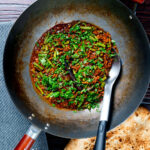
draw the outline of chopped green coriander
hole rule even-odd
[[[92,28],[93,27],[85,26],[80,26],[81,29],[87,30],[91,30]]]
[[[99,110],[99,106],[103,98],[105,82],[108,77],[109,71],[113,62],[114,58],[117,54],[117,49],[115,41],[111,39],[111,35],[103,29],[89,23],[81,21],[72,21],[74,22],[61,24],[56,25],[44,33],[41,37],[36,43],[34,47],[30,62],[30,72],[33,85],[41,98],[50,103],[52,107],[70,109],[74,112],[81,111],[88,108],[91,112],[91,109]]]
[[[99,46],[105,48],[106,46],[106,45],[100,42],[97,43],[93,45]]]
[[[102,51],[96,51],[96,53],[98,56],[101,52]]]
[[[114,44],[112,45],[116,45],[116,42],[113,40],[110,41]]]
[[[41,70],[45,69],[44,68],[35,62],[32,64],[37,68]]]
[[[57,105],[53,104],[51,105],[54,107]]]

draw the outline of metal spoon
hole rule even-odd
[[[114,61],[110,70],[108,80],[107,78],[104,90],[104,95],[103,100],[101,113],[100,118],[97,134],[97,137],[95,146],[95,150],[105,150],[106,136],[106,126],[108,121],[110,108],[111,98],[111,94],[113,86],[116,80],[119,75],[121,68],[121,61],[119,56],[115,56]]]

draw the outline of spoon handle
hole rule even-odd
[[[110,108],[111,97],[112,87],[114,82],[108,82],[107,80],[105,87],[104,92],[105,90],[103,100],[101,113],[100,118],[98,129],[96,141],[95,148],[95,150],[105,150],[106,132],[106,127],[108,120]]]
[[[96,141],[95,150],[105,150],[106,136],[106,129],[107,121],[100,121],[99,123],[97,135]]]

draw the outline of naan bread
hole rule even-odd
[[[92,138],[78,139],[74,139],[70,140],[70,141],[67,146],[66,146],[64,150],[93,150],[94,149],[95,139],[97,138],[94,137]]]
[[[112,130],[107,133],[106,150],[150,150],[150,113],[147,109],[143,107],[139,107],[136,112],[135,112],[123,123],[119,126]],[[65,149],[66,150],[93,150],[95,142],[95,137],[91,138],[81,139],[74,139],[69,142]]]

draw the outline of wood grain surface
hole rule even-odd
[[[32,3],[36,1],[37,0],[0,0],[0,22],[4,22],[15,21],[21,14],[25,9],[29,7]]]

